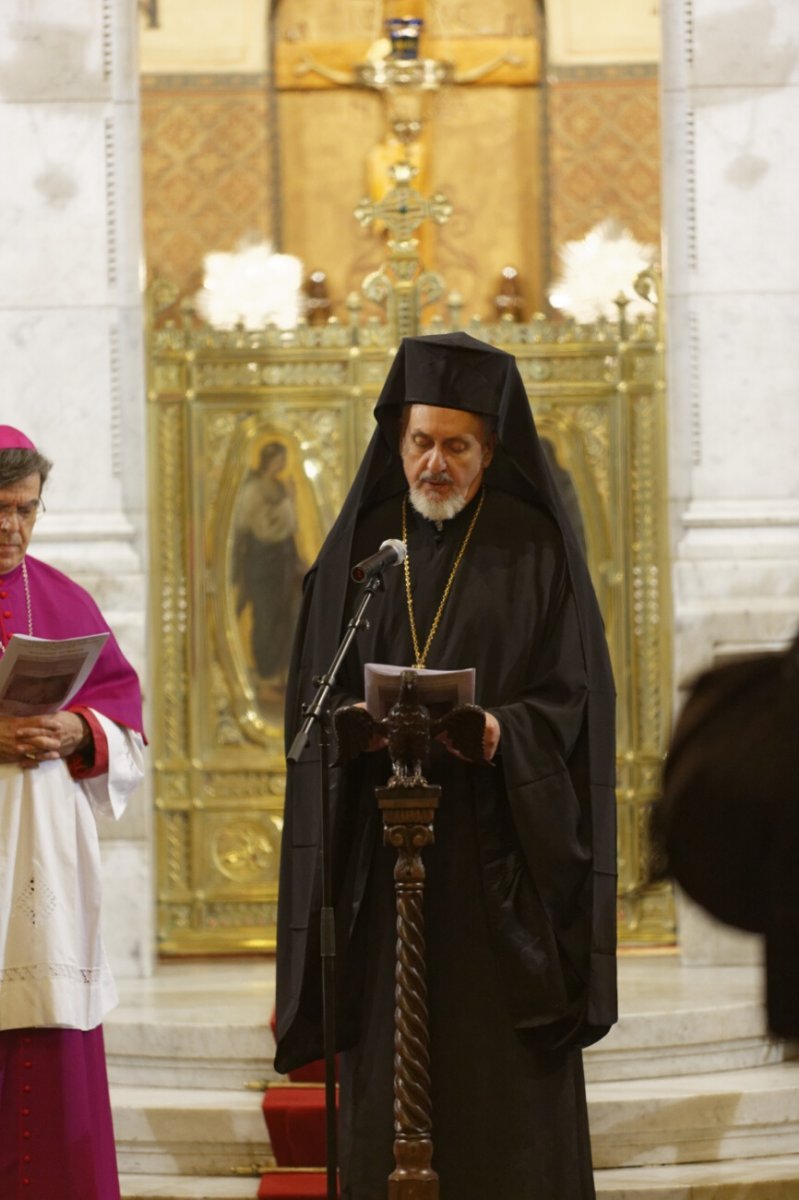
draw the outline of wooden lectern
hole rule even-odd
[[[397,859],[394,870],[397,918],[394,1056],[394,1146],[395,1168],[388,1180],[388,1200],[439,1200],[439,1180],[431,1165],[433,1152],[429,1063],[429,1042],[423,905],[425,870],[421,856],[422,849],[433,842],[433,818],[439,802],[440,787],[425,784],[397,785],[374,789],[383,818],[384,842],[397,848]]]

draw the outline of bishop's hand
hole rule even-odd
[[[432,724],[431,732],[454,756],[466,761],[477,763],[490,761],[496,752],[499,742],[499,724],[494,716],[478,706],[470,704],[455,707]]]

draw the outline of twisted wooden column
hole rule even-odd
[[[433,818],[441,791],[437,786],[423,785],[407,787],[398,786],[375,789],[383,818],[385,843],[396,847],[398,853],[394,871],[397,917],[394,1058],[394,1146],[395,1168],[388,1180],[388,1200],[439,1200],[438,1176],[431,1166],[433,1152],[429,1062],[429,1043],[423,903],[425,871],[421,856],[422,849],[433,841]]]

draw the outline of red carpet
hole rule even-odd
[[[263,1174],[258,1194],[259,1200],[292,1200],[325,1197],[327,1193],[324,1064],[321,1060],[290,1072],[286,1080],[268,1085],[261,1104],[277,1166]],[[274,1013],[271,1024],[274,1033]]]
[[[326,1194],[326,1173],[324,1169],[312,1169],[286,1170],[279,1167],[262,1175],[258,1193],[258,1200],[297,1200],[297,1198],[324,1198]]]
[[[290,1082],[270,1085],[264,1096],[262,1107],[276,1161],[280,1166],[295,1167],[311,1166],[324,1168],[326,1160],[325,1149],[325,1098],[323,1084],[295,1084]]]

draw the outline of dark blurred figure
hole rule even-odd
[[[773,1034],[785,1037],[799,1037],[799,636],[787,651],[754,656],[715,667],[697,677],[677,723],[666,763],[663,794],[654,811],[652,829],[658,875],[671,874],[697,903],[724,923],[765,936],[768,1023]]]

